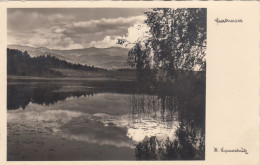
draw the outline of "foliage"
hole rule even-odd
[[[97,68],[93,66],[82,65],[78,64],[73,64],[68,62],[64,60],[59,59],[53,56],[48,55],[44,55],[36,57],[30,57],[30,56],[27,51],[23,52],[18,50],[11,49],[7,49],[7,71],[8,75],[35,76],[41,76],[50,77],[57,76],[61,76],[63,75],[59,72],[51,69],[54,69],[52,68],[73,69],[89,71],[93,71],[102,70],[99,68]]]
[[[155,8],[146,13],[145,11],[146,19],[144,23],[149,27],[148,36],[144,36],[138,39],[134,44],[128,55],[128,59],[127,63],[134,67],[136,67],[137,71],[145,70],[149,69],[162,70],[167,73],[168,76],[177,75],[177,70],[198,70],[205,71],[206,67],[205,57],[206,43],[206,9],[196,8],[181,8],[177,9],[167,8]],[[124,39],[119,39],[117,44],[131,44],[130,42]]]

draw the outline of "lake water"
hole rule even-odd
[[[205,94],[197,93],[193,91],[188,95],[179,93],[152,92],[146,93],[139,90],[116,88],[95,88],[85,85],[71,84],[62,85],[43,83],[26,83],[14,84],[9,83],[7,96],[8,120],[7,126],[8,130],[8,160],[198,160],[205,160]]]

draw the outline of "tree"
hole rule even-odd
[[[131,43],[125,39],[119,39],[117,44],[134,44],[133,48],[129,51],[127,63],[136,68],[138,71],[146,69],[159,69],[167,73],[168,77],[176,77],[178,72],[181,70],[198,70],[205,71],[206,67],[205,57],[206,43],[206,9],[196,8],[182,8],[178,9],[166,8],[155,8],[145,13],[146,17],[147,17],[144,23],[149,27],[148,35],[139,39],[135,42]]]

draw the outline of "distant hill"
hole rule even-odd
[[[13,49],[17,49],[22,51],[26,51],[33,57],[35,57],[48,54],[52,56],[56,57],[60,59],[65,60],[72,63],[78,63],[84,65],[93,65],[100,68],[110,69],[114,69],[129,68],[131,67],[124,65],[126,61],[128,54],[129,49],[116,47],[104,48],[97,48],[93,47],[82,49],[60,50],[54,49],[50,49],[43,47],[36,48],[27,46],[19,45],[8,45],[8,48]]]
[[[49,55],[44,55],[35,57],[31,57],[29,53],[26,51],[23,52],[19,50],[13,49],[9,49],[8,47],[7,52],[7,71],[8,75],[30,76],[51,77],[63,76],[61,75],[63,74],[53,69],[70,69],[88,71],[92,71],[105,70],[100,68],[99,68],[92,66],[77,64],[70,63],[64,60],[59,59],[56,57]]]

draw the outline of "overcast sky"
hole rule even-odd
[[[54,8],[50,9],[34,9],[24,8],[22,9],[8,9],[8,44],[17,44],[38,47],[45,47],[53,49],[74,49],[92,47],[92,46],[103,48],[119,45],[116,44],[117,38],[125,34],[129,34],[128,39],[131,40],[135,40],[139,34],[140,36],[147,28],[142,29],[137,32],[136,29],[138,25],[142,25],[145,18],[144,12],[149,9],[138,9],[94,8],[80,8],[60,9]]]

